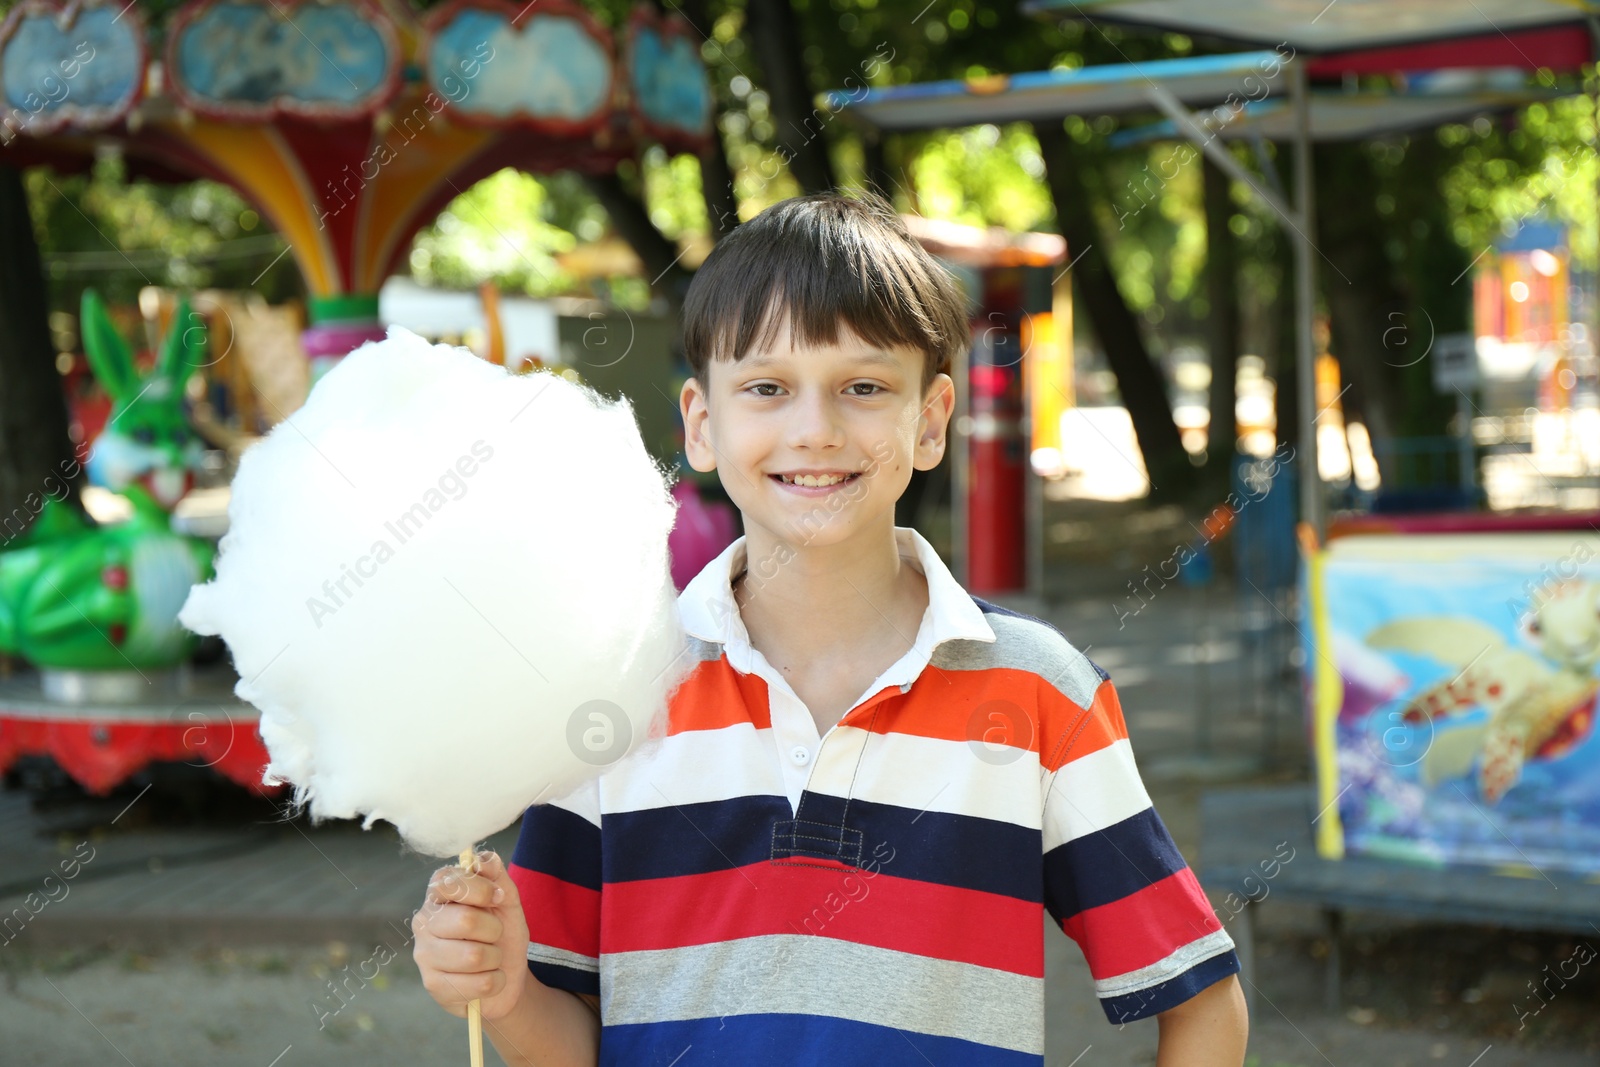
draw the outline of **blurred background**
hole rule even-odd
[[[896,521],[924,532],[972,593],[1050,620],[1113,677],[1151,795],[1241,949],[1252,1012],[1252,1063],[1593,1063],[1600,1044],[1600,752],[1600,411],[1596,7],[1588,3],[1124,0],[688,0],[660,3],[479,0],[138,0],[106,4],[0,1],[0,970],[0,1030],[18,1063],[382,1063],[461,1056],[462,1028],[429,1001],[410,962],[409,921],[431,869],[385,827],[309,823],[260,778],[266,755],[223,646],[181,629],[175,610],[213,563],[240,454],[292,414],[340,357],[397,324],[521,373],[555,373],[631,400],[648,449],[679,472],[673,574],[680,587],[741,532],[716,476],[694,473],[681,454],[679,313],[687,283],[718,239],[774,202],[823,190],[878,189],[969,294],[973,343],[952,369],[959,401],[945,462],[914,477]],[[1154,1026],[1106,1027],[1080,954],[1049,928],[1050,1063],[1153,1063]]]

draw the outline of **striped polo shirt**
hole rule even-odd
[[[1048,624],[968,595],[920,533],[896,526],[900,555],[926,577],[930,601],[911,648],[868,687],[850,711],[821,737],[805,704],[748,639],[730,585],[746,564],[743,536],[703,569],[677,601],[697,664],[669,701],[669,733],[658,747],[634,753],[573,794],[527,809],[510,868],[529,924],[529,971],[548,986],[600,995],[602,1067],[823,1064],[1043,1067],[1044,1037],[1044,911],[1081,947],[1107,1018],[1118,1023],[1165,1011],[1239,969],[1232,942],[1157,815],[1138,775],[1116,693],[1106,675]]]

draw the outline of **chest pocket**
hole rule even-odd
[[[775,821],[772,828],[770,863],[816,866],[833,868],[836,863],[859,869],[862,862],[863,832],[844,825],[800,819]]]

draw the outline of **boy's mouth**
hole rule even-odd
[[[860,476],[859,472],[848,472],[816,475],[808,474],[789,475],[785,474],[774,474],[768,476],[783,485],[796,488],[815,489],[828,489],[852,481]]]

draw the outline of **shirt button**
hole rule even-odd
[[[803,766],[809,762],[811,755],[808,749],[803,746],[795,746],[790,753],[792,759],[796,765]]]

